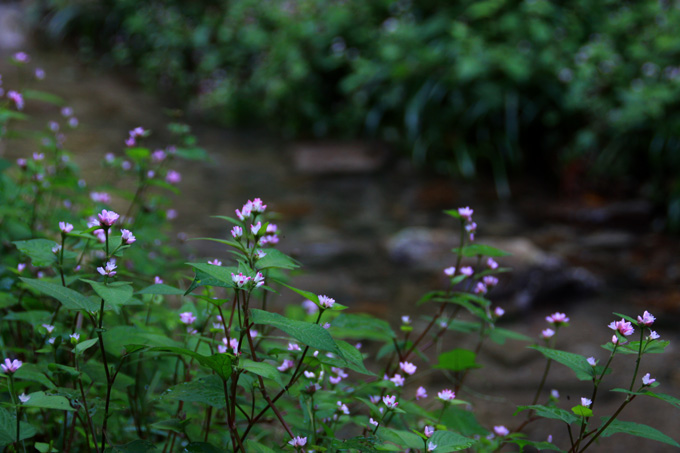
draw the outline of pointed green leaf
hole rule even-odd
[[[122,282],[102,283],[85,279],[81,279],[81,281],[88,283],[98,295],[101,298],[117,312],[119,312],[120,307],[126,304],[133,294],[133,287],[127,282]]]
[[[559,408],[540,405],[532,405],[528,406],[519,406],[514,414],[515,415],[525,410],[532,410],[538,417],[560,420],[568,424],[580,422],[580,419],[568,411]]]
[[[76,354],[81,354],[91,347],[95,345],[97,343],[98,339],[99,338],[94,338],[92,339],[86,340],[77,344],[74,350]]]
[[[19,250],[30,258],[33,266],[38,267],[47,267],[57,262],[57,258],[56,254],[52,252],[52,248],[58,244],[52,240],[42,239],[32,239],[30,240],[12,242]]]
[[[572,412],[578,416],[581,417],[590,417],[593,415],[593,411],[590,408],[580,405],[571,408]]]
[[[368,314],[349,314],[343,313],[333,320],[332,328],[333,330],[333,335],[337,338],[366,339],[391,342],[396,335],[387,321],[375,317]]]
[[[251,309],[251,320],[256,324],[269,325],[283,331],[303,344],[315,349],[331,352],[339,356],[344,358],[342,353],[330,334],[327,330],[317,324],[289,319],[279,314],[256,309]]]
[[[23,380],[40,383],[46,387],[51,390],[56,388],[55,384],[47,378],[47,377],[37,365],[33,363],[24,363],[20,369],[14,375],[15,379]]]
[[[14,415],[9,413],[6,409],[0,407],[0,446],[6,446],[16,441],[16,419]],[[25,422],[20,422],[20,440],[28,439],[34,436],[38,433],[33,426]]]
[[[209,356],[205,356],[197,352],[188,349],[177,347],[166,347],[163,346],[150,348],[149,351],[168,352],[176,354],[185,355],[193,358],[198,361],[201,365],[208,367],[215,371],[218,375],[224,379],[228,379],[232,372],[232,368],[233,356],[226,353],[220,353]]]
[[[289,269],[295,269],[301,266],[292,258],[276,249],[271,248],[265,250],[266,255],[255,263],[255,267],[258,269],[274,268]]]
[[[436,430],[429,440],[438,447],[434,450],[443,453],[448,452],[457,451],[469,448],[477,442],[476,440],[468,438],[454,432],[441,430]]]
[[[670,395],[648,391],[643,394],[656,398],[657,398],[670,404],[674,406],[679,409],[680,409],[680,399],[677,398]]]
[[[175,418],[173,419],[163,420],[154,423],[150,425],[151,427],[162,430],[166,430],[175,432],[182,435],[185,431],[186,427],[191,421],[191,419],[180,420]]]
[[[146,453],[152,451],[157,450],[156,446],[152,442],[145,440],[138,439],[123,445],[116,446],[108,448],[103,453]]]
[[[462,250],[462,257],[473,257],[478,256],[497,257],[509,256],[512,254],[491,246],[480,244],[471,244],[466,246]],[[455,248],[451,250],[457,254],[461,253],[459,248]]]
[[[384,427],[380,426],[377,431],[377,436],[384,441],[391,442],[401,447],[406,447],[414,449],[421,449],[424,444],[423,440],[417,435],[409,431],[399,430]]]
[[[26,403],[21,403],[25,407],[34,407],[46,409],[50,409],[70,411],[76,411],[71,405],[68,399],[62,396],[54,395],[48,395],[41,391],[29,394],[30,398]]]
[[[168,398],[188,402],[192,402],[210,405],[216,408],[223,408],[226,406],[222,379],[216,375],[211,375],[199,378],[186,383],[182,383],[172,387],[162,394],[160,398]]]
[[[579,380],[592,380],[594,376],[594,370],[585,357],[580,355],[564,351],[533,345],[527,347],[535,349],[542,353],[545,357],[556,361],[568,367],[574,371]]]
[[[238,269],[235,267],[225,267],[213,265],[205,263],[186,263],[189,265],[200,271],[204,274],[209,276],[223,284],[222,286],[230,288],[235,287],[231,275],[233,273],[238,273]],[[209,285],[206,283],[202,283],[202,285]]]
[[[288,285],[278,280],[275,280],[276,282],[289,289],[295,292],[305,298],[312,301],[313,302],[318,305],[319,305],[319,300],[318,295],[314,294],[314,293],[296,288]]]
[[[455,371],[461,371],[473,368],[478,368],[482,366],[475,362],[476,354],[472,351],[464,349],[455,349],[439,355],[437,365],[433,366],[433,368],[450,370]]]
[[[281,378],[281,373],[277,368],[270,364],[262,362],[256,362],[252,360],[246,359],[241,359],[238,366],[243,369],[247,371],[263,377],[270,379],[274,381],[282,387],[284,387],[284,384]]]
[[[147,287],[137,292],[136,294],[146,294],[169,295],[183,295],[186,291],[164,284],[155,284]]]
[[[680,444],[670,437],[661,432],[656,429],[646,425],[637,423],[617,420],[614,420],[599,437],[608,437],[614,434],[623,433],[661,442],[680,448]],[[606,423],[608,419],[607,417],[602,417],[602,424]]]
[[[64,307],[70,310],[84,310],[90,312],[95,312],[100,310],[100,304],[82,295],[78,292],[54,283],[44,282],[37,279],[30,279],[21,277],[20,279],[31,288],[54,298],[60,301]]]

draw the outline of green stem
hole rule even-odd
[[[643,345],[644,333],[644,327],[640,325],[640,338],[638,355],[636,360],[636,364],[632,380],[628,391],[632,391],[633,387],[634,387],[636,378],[639,370],[639,366],[641,361]]]
[[[626,399],[608,421],[600,428],[599,428],[597,432],[584,447],[580,450],[574,450],[580,453],[586,450],[606,429],[616,418],[621,412],[625,407],[628,404],[637,396],[635,395],[629,395]]]

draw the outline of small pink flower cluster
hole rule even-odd
[[[474,211],[469,207],[462,207],[458,209],[458,213],[462,219],[464,219],[466,223],[465,225],[465,229],[469,236],[470,241],[474,241],[474,235],[476,231],[477,227],[476,223],[472,221],[472,215]]]
[[[255,277],[246,276],[242,273],[237,274],[231,273],[232,280],[240,290],[242,288],[250,283],[252,283],[254,287],[259,287],[264,285],[264,277],[261,272],[258,272]]]
[[[141,127],[137,127],[129,131],[129,137],[125,141],[126,146],[130,147],[135,146],[137,138],[142,137],[148,132]]]

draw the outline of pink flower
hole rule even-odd
[[[335,304],[335,300],[334,299],[324,295],[319,295],[318,297],[320,305],[325,308],[330,308]]]
[[[318,305],[313,302],[314,301],[308,300],[306,300],[302,302],[302,306],[305,310],[308,315],[311,315],[316,313],[319,309]]]
[[[473,271],[472,267],[468,266],[467,266],[460,269],[460,273],[468,277],[472,275],[474,271]]]
[[[239,239],[243,234],[243,230],[242,228],[238,226],[234,226],[231,231],[232,236],[236,239]]]
[[[336,385],[342,381],[342,377],[336,376],[330,376],[329,379],[330,383]]]
[[[645,311],[642,317],[640,316],[637,317],[638,323],[648,327],[652,325],[656,318],[647,311]]]
[[[618,332],[625,336],[628,336],[634,333],[634,329],[631,323],[626,321],[622,318],[620,321],[612,322],[608,325],[609,328]]]
[[[294,366],[294,362],[292,360],[286,359],[285,359],[282,364],[278,367],[277,368],[280,372],[284,372]]]
[[[581,405],[585,407],[589,407],[592,403],[592,400],[584,397],[581,397]]]
[[[481,282],[478,282],[476,285],[474,292],[477,294],[486,294],[488,290],[485,284]]]
[[[374,404],[376,404],[380,402],[381,397],[378,395],[370,395],[369,398],[370,402]]]
[[[269,233],[274,234],[276,233],[278,228],[276,224],[268,224],[266,228],[266,232]]]
[[[347,404],[342,403],[341,401],[337,401],[338,411],[346,415],[348,415],[351,413],[346,405]]]
[[[222,264],[221,260],[215,259],[211,261],[208,261],[208,264],[217,266],[221,266]]]
[[[545,329],[541,332],[541,337],[545,339],[548,339],[555,335],[555,331],[549,328]]]
[[[97,270],[102,276],[106,276],[111,277],[116,275],[116,271],[115,270],[117,267],[114,259],[112,259],[106,263],[105,267],[98,267]]]
[[[506,436],[509,434],[509,430],[503,425],[497,425],[499,426],[494,426],[494,432],[499,436]]]
[[[42,324],[42,328],[43,327],[46,329],[47,333],[51,333],[54,330],[55,326],[47,324]]]
[[[70,233],[73,229],[74,228],[72,224],[65,222],[59,222],[59,227],[61,231],[65,234],[66,234]]]
[[[374,418],[369,418],[369,423],[374,426],[379,426],[379,422],[373,419]]]
[[[251,227],[250,228],[253,235],[257,235],[261,227],[261,222],[256,223],[258,224],[251,225]]]
[[[587,361],[592,367],[596,366],[597,362],[595,358],[593,357],[589,357],[588,359],[587,357]]]
[[[255,283],[255,287],[259,287],[264,285],[264,277],[262,273],[260,272],[258,272],[254,278],[251,280]]]
[[[299,345],[294,343],[290,343],[289,341],[288,346],[288,348],[286,348],[290,351],[300,351],[301,349]]]
[[[263,204],[262,200],[259,198],[255,198],[252,202],[248,202],[251,203],[251,207],[252,211],[260,213],[264,212],[267,206]]]
[[[437,444],[435,444],[431,441],[428,441],[427,444],[427,452],[431,452],[437,449]]]
[[[658,333],[654,331],[650,331],[650,335],[647,337],[651,340],[655,340],[659,338],[660,338],[660,334],[659,336]]]
[[[181,174],[178,172],[173,170],[169,170],[166,175],[165,179],[167,183],[172,184],[176,184],[180,182],[181,180]]]
[[[77,344],[79,340],[80,336],[81,335],[77,333],[74,333],[69,335],[70,339],[71,337],[71,342],[75,344]]]
[[[78,126],[79,122],[77,118],[75,117],[71,117],[68,121],[69,127],[74,128],[75,128]]]
[[[498,263],[492,258],[488,258],[486,263],[487,267],[493,270],[497,269],[498,267]]]
[[[498,279],[495,277],[490,275],[483,277],[483,281],[486,286],[491,287],[496,286],[498,283]]]
[[[307,439],[306,437],[297,436],[288,442],[288,444],[294,447],[302,447],[306,445]]]
[[[151,158],[154,163],[159,163],[163,161],[166,157],[166,155],[165,151],[159,149],[155,151],[151,154]]]
[[[264,258],[267,254],[262,250],[257,249],[255,254],[258,259],[260,259]]]
[[[405,373],[409,375],[413,375],[416,372],[417,368],[414,364],[407,361],[405,361],[399,363],[400,369]]]
[[[13,90],[7,93],[7,97],[13,102],[15,103],[16,107],[18,110],[22,110],[24,106],[24,101],[23,96],[19,93]]]
[[[398,387],[403,386],[406,379],[399,374],[395,374],[392,378],[388,379],[392,382]]]
[[[498,317],[500,317],[504,315],[505,311],[504,309],[500,307],[496,307],[494,310],[494,314]]]
[[[474,211],[471,208],[467,207],[460,207],[462,208],[458,208],[458,214],[467,221],[469,222],[471,221],[471,217]]]
[[[456,268],[452,266],[445,269],[444,270],[445,275],[452,277],[454,276],[456,272]]]
[[[643,376],[642,381],[645,386],[651,385],[652,383],[656,382],[656,379],[650,378],[650,373],[648,373]]]
[[[25,403],[29,401],[32,398],[24,393],[23,393],[18,397],[21,402],[21,403]]]
[[[445,402],[451,401],[456,397],[455,392],[449,389],[446,389],[439,392],[438,393],[438,397]]]
[[[162,284],[163,282],[163,281],[159,276],[155,276],[154,279],[154,284]]]
[[[570,319],[563,313],[556,312],[556,313],[546,317],[546,321],[553,324],[557,326],[560,325],[568,323]]]
[[[61,109],[61,115],[65,117],[69,117],[73,115],[74,112],[72,108],[67,106]]]
[[[22,168],[26,168],[27,166],[27,159],[23,158],[18,158],[16,162],[18,166]]]
[[[435,428],[432,426],[427,425],[424,429],[424,433],[427,438],[430,438],[433,434],[435,432]]]
[[[30,61],[30,56],[21,50],[20,52],[15,53],[13,56],[14,61],[20,63],[26,63]]]
[[[99,202],[107,204],[111,202],[111,198],[109,194],[105,192],[91,192],[90,194],[90,198],[95,202]]]
[[[197,319],[197,317],[191,312],[184,312],[179,314],[182,323],[189,325],[194,323]]]
[[[399,403],[397,402],[396,401],[396,396],[392,396],[386,395],[382,397],[383,404],[384,403],[389,409],[393,409],[397,407]]]
[[[132,232],[126,229],[122,229],[121,231],[122,237],[122,243],[125,245],[129,245],[135,242],[136,240],[135,236],[132,233]]]
[[[240,288],[242,287],[251,280],[251,277],[249,277],[242,274],[244,273],[238,273],[240,274],[236,275],[232,273],[231,275],[232,277],[232,281]]]
[[[11,359],[5,358],[4,364],[0,364],[0,366],[5,374],[10,374],[14,373],[22,366],[22,362],[16,359],[15,359],[11,361],[9,360]]]
[[[26,267],[26,264],[24,263],[20,263],[17,265],[17,269],[19,273],[23,272]]]
[[[135,139],[134,137],[130,137],[124,141],[126,146],[131,147],[135,145],[136,143]]]
[[[402,323],[406,325],[409,325],[411,322],[410,316],[409,316],[406,315],[401,317]]]
[[[116,213],[112,211],[108,211],[104,209],[101,213],[98,214],[99,221],[101,226],[106,229],[115,223],[120,216]]]
[[[428,395],[426,390],[424,387],[420,386],[417,390],[416,393],[415,398],[416,396],[416,400],[419,400],[427,397]]]

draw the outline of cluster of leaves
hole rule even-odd
[[[476,227],[469,207],[446,212],[460,222],[460,247],[454,249],[455,266],[446,269],[448,289],[429,292],[420,301],[423,315],[413,320],[404,317],[398,330],[375,316],[348,312],[331,298],[290,286],[286,273],[300,264],[276,249],[278,227],[267,220],[266,207],[258,198],[236,211],[237,217],[220,217],[233,225],[230,239],[210,239],[231,249],[235,263],[225,267],[218,261],[190,263],[179,273],[153,260],[154,255],[165,255],[157,231],[145,232],[162,202],[152,188],[172,189],[156,175],[171,173],[165,166],[172,158],[200,156],[199,149],[183,146],[157,154],[136,144],[149,133],[138,128],[131,132],[124,158],[106,156],[107,165],[137,170],[137,191],[128,194],[128,214],[119,217],[106,208],[90,223],[86,217],[102,208],[82,194],[78,197],[77,167],[63,167],[63,141],[44,152],[45,156],[17,165],[5,161],[1,183],[15,195],[4,200],[0,233],[3,239],[0,345],[5,359],[0,384],[0,443],[12,451],[112,451],[143,452],[156,450],[193,452],[310,450],[319,451],[494,451],[506,444],[561,451],[551,442],[530,440],[522,430],[538,418],[556,419],[576,434],[567,450],[580,453],[599,439],[620,431],[678,446],[674,440],[649,426],[620,421],[616,417],[636,396],[651,396],[680,408],[679,399],[650,390],[655,386],[646,375],[642,386],[634,386],[643,354],[663,352],[667,344],[648,333],[651,314],[642,320],[624,319],[640,328],[640,341],[625,343],[633,327],[617,323],[616,342],[603,346],[612,353],[605,367],[590,364],[584,356],[554,349],[554,330],[544,334],[545,346],[532,345],[549,360],[532,405],[519,407],[530,415],[516,428],[489,427],[475,417],[472,402],[462,400],[467,377],[480,366],[476,359],[485,341],[533,340],[495,325],[504,312],[485,297],[503,271],[494,260],[507,254],[497,249],[472,242]],[[538,405],[551,362],[571,367],[577,378],[594,382],[592,402],[615,354],[637,355],[636,369],[629,389],[613,389],[626,395],[621,407],[595,427],[589,405],[562,410],[554,397]],[[7,145],[14,121],[29,118],[16,112],[11,102],[1,101],[0,110]],[[476,348],[450,347],[453,331],[476,336]],[[437,372],[444,388],[427,392],[421,378],[431,369]],[[306,301],[282,306],[278,291]],[[569,320],[556,314],[549,318],[556,328]],[[23,220],[19,208],[35,214]],[[53,201],[43,206],[40,192]],[[43,170],[44,160],[54,165]]]
[[[434,162],[439,169],[473,176],[479,166],[494,173],[499,193],[506,193],[508,168],[519,166],[560,172],[563,164],[580,175],[593,168],[638,187],[639,180],[648,182],[647,194],[667,206],[672,228],[680,229],[680,187],[674,175],[678,173],[680,75],[678,26],[680,11],[673,2],[650,0],[631,3],[577,1],[562,5],[544,0],[435,1],[383,0],[374,2],[310,0],[272,4],[252,0],[183,2],[168,0],[143,3],[121,0],[106,3],[54,0],[41,15],[53,34],[74,37],[82,51],[93,57],[105,53],[112,64],[134,65],[145,83],[178,94],[227,124],[254,122],[271,126],[289,135],[366,135],[396,143],[412,151],[414,160]]]

